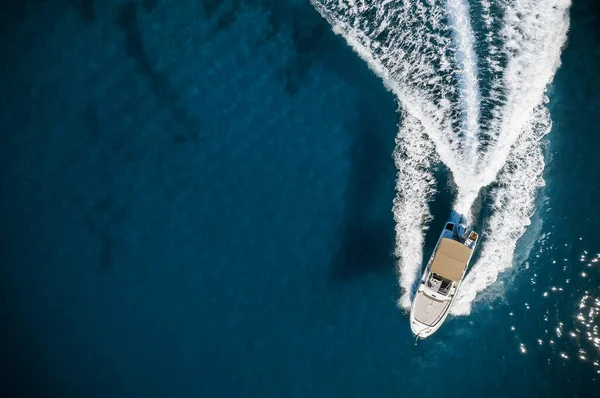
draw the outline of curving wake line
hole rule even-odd
[[[407,309],[410,305],[412,287],[421,268],[424,234],[431,216],[428,204],[435,191],[435,181],[431,170],[434,163],[443,163],[451,172],[457,188],[456,211],[468,215],[482,187],[496,181],[492,207],[486,230],[486,242],[482,247],[480,259],[468,274],[452,311],[456,314],[468,314],[477,294],[496,280],[500,272],[512,266],[516,243],[524,233],[534,209],[536,191],[543,183],[544,160],[540,140],[551,129],[550,117],[546,108],[545,91],[560,63],[560,53],[566,39],[570,0],[481,0],[470,9],[467,0],[311,0],[315,8],[370,66],[396,95],[400,104],[401,119],[394,158],[398,171],[393,213],[396,224],[396,252],[401,295],[399,305]]]

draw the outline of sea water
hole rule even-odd
[[[0,2],[0,122],[2,171],[0,179],[3,397],[304,396],[596,396],[600,387],[600,273],[598,161],[600,13],[593,1],[373,1],[147,0],[141,1],[43,0]],[[423,262],[428,256],[451,209],[467,213],[483,238],[452,315],[435,335],[414,345],[406,311]]]

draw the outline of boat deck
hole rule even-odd
[[[427,295],[423,291],[418,291],[415,298],[414,317],[417,321],[429,326],[433,326],[442,319],[448,308],[451,302],[450,300],[439,301]]]

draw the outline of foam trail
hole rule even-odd
[[[467,216],[482,187],[498,180],[498,187],[493,193],[493,202],[479,261],[473,267],[462,287],[453,313],[466,314],[477,294],[496,280],[500,272],[512,266],[515,246],[529,224],[544,164],[540,140],[552,124],[545,106],[545,91],[560,63],[560,54],[566,38],[570,0],[480,0],[481,22],[478,26],[478,36],[474,34],[470,20],[469,3],[465,0],[311,0],[315,7],[383,80],[398,97],[402,118],[394,158],[398,169],[397,194],[393,207],[396,229],[399,284],[403,292],[398,304],[406,309],[410,304],[410,292],[421,269],[423,238],[430,216],[428,204],[434,192],[435,183],[431,171],[434,162],[442,162],[450,171],[457,188],[455,210]],[[479,76],[485,76],[485,82],[479,82]],[[476,36],[483,42],[476,43]]]
[[[506,100],[490,129],[496,134],[493,146],[483,153],[482,163],[487,166],[480,169],[478,185],[485,186],[494,181],[497,174],[504,164],[512,147],[522,133],[525,125],[532,119],[534,111],[544,101],[546,87],[551,81],[560,64],[560,53],[565,42],[569,24],[568,15],[569,0],[535,0],[504,2],[505,20],[501,33],[505,38],[504,50],[508,57],[508,63],[504,72],[504,83]]]
[[[505,163],[513,146],[523,132],[524,127],[534,116],[534,111],[544,100],[546,87],[551,81],[560,63],[560,55],[569,26],[568,15],[569,0],[556,0],[524,1],[500,1],[504,14],[504,20],[500,35],[504,38],[503,51],[508,63],[503,71],[502,85],[504,93],[504,100],[494,113],[488,133],[490,140],[489,148],[481,153],[479,172],[472,182],[460,187],[456,206],[459,211],[464,212],[468,210],[476,198],[480,188],[488,185],[495,180],[498,173]],[[498,96],[492,100],[498,102]]]
[[[527,1],[503,2],[505,17],[502,33],[505,38],[504,50],[508,60],[503,79],[506,99],[493,120],[490,128],[493,143],[482,155],[482,162],[486,166],[481,168],[478,184],[484,186],[496,180],[500,183],[494,194],[494,200],[480,259],[472,268],[462,286],[452,310],[453,314],[468,314],[477,294],[497,280],[499,274],[513,265],[515,248],[520,237],[524,234],[534,210],[535,197],[538,189],[543,183],[542,174],[544,166],[544,160],[540,142],[541,137],[550,130],[551,123],[550,116],[545,106],[547,99],[545,95],[546,87],[551,81],[560,63],[560,53],[565,42],[568,29],[568,0]],[[459,194],[459,199],[467,203],[472,199]]]
[[[397,242],[395,254],[400,260],[403,266],[399,270],[399,279],[403,294],[398,303],[400,307],[406,308],[410,306],[412,285],[420,270],[422,258],[423,236],[430,218],[428,203],[435,189],[435,180],[430,170],[435,157],[434,145],[425,137],[424,128],[416,118],[407,112],[403,112],[404,116],[397,141],[397,147],[394,153],[395,164],[398,170],[396,184],[399,193],[394,201],[393,212],[396,223],[396,230]]]
[[[343,0],[313,0],[314,7],[329,21],[335,32],[343,36],[354,49],[386,83],[398,97],[404,110],[419,119],[429,139],[433,142],[442,161],[452,170],[458,172],[462,161],[457,155],[465,144],[454,133],[461,125],[458,85],[456,77],[461,74],[455,63],[455,49],[452,45],[452,30],[445,24],[446,12],[444,4],[438,0],[418,0],[404,1],[396,0],[372,4]]]
[[[448,0],[447,5],[448,18],[453,29],[457,51],[456,56],[460,70],[461,102],[463,110],[463,132],[466,138],[464,157],[471,163],[465,167],[474,166],[477,157],[476,153],[478,146],[477,136],[479,128],[479,93],[477,71],[477,60],[474,49],[474,34],[472,30],[469,15],[468,6],[464,0]]]
[[[545,164],[542,147],[539,140],[550,131],[551,124],[549,114],[545,107],[541,106],[535,110],[535,117],[525,126],[524,130],[498,177],[498,185],[493,194],[492,214],[485,232],[485,240],[481,246],[481,257],[467,275],[458,293],[456,300],[451,309],[451,313],[458,315],[465,315],[470,313],[472,303],[475,299],[477,294],[496,281],[500,273],[512,266],[517,241],[525,232],[535,209],[535,201],[537,190],[545,184],[542,176]]]
[[[540,137],[549,131],[551,123],[549,114],[544,105],[546,87],[551,81],[560,63],[560,53],[564,44],[568,27],[568,7],[571,2],[564,0],[547,0],[538,2],[528,1],[505,3],[505,21],[502,31],[506,41],[505,46],[508,61],[504,74],[505,100],[492,121],[490,130],[493,143],[487,151],[482,153],[482,160],[486,165],[480,174],[478,184],[484,186],[495,180],[500,184],[494,193],[494,202],[486,233],[487,240],[482,243],[480,260],[473,266],[461,288],[456,304],[451,311],[455,314],[468,314],[477,294],[496,281],[500,273],[513,265],[515,248],[519,238],[523,235],[534,210],[535,196],[540,185],[544,162],[539,143]],[[464,191],[459,194],[459,205],[466,207],[473,201],[472,192]]]

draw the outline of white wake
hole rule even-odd
[[[311,0],[315,7],[382,79],[398,98],[401,119],[394,158],[398,170],[397,193],[393,207],[396,224],[396,248],[399,282],[402,292],[398,305],[407,309],[410,305],[410,294],[422,265],[424,235],[431,217],[428,204],[434,195],[436,182],[431,171],[434,164],[442,162],[451,173],[457,188],[455,210],[468,215],[482,187],[495,182],[491,215],[488,220],[479,260],[468,274],[453,309],[454,314],[468,314],[477,294],[495,281],[500,273],[512,266],[516,243],[524,233],[534,209],[536,191],[543,183],[544,158],[540,141],[550,128],[545,92],[559,65],[561,50],[567,37],[569,0],[481,0],[470,10],[468,0]]]

